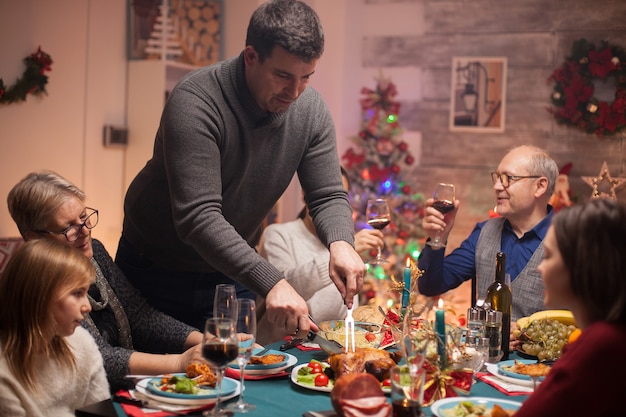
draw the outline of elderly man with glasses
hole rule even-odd
[[[419,267],[425,271],[418,282],[419,291],[426,296],[435,296],[457,287],[465,281],[475,278],[477,284],[473,291],[472,302],[477,298],[485,298],[488,286],[494,281],[496,252],[504,252],[507,256],[506,273],[510,274],[513,296],[512,321],[543,309],[543,283],[537,267],[543,257],[544,248],[543,241],[551,221],[553,210],[548,201],[553,193],[558,171],[557,163],[543,150],[533,146],[524,145],[511,149],[501,161],[496,171],[491,173],[496,199],[496,211],[499,217],[478,223],[461,245],[446,256],[443,250],[425,245],[419,259]],[[444,243],[453,227],[460,201],[455,201],[455,209],[444,215],[432,207],[433,199],[426,201],[426,214],[421,225],[432,239],[438,231]]]

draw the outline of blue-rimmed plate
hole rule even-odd
[[[470,402],[476,405],[484,405],[487,410],[491,410],[495,404],[497,404],[507,411],[517,410],[523,405],[519,402],[502,399],[483,397],[453,397],[451,398],[445,398],[434,402],[431,406],[431,412],[438,417],[447,417],[454,416],[454,409],[460,402]]]
[[[285,353],[277,350],[269,350],[265,355],[271,354],[283,356],[284,358],[282,361],[275,363],[265,365],[263,364],[252,364],[248,363],[245,368],[247,370],[266,370],[276,368],[284,368],[289,361],[291,355]],[[239,369],[239,364],[235,361],[228,366],[235,369]],[[252,357],[263,349],[261,348],[256,348],[253,351]]]
[[[148,383],[154,378],[147,378],[141,380],[137,383],[135,388],[138,393],[143,395],[152,400],[160,402],[169,407],[167,411],[177,411],[188,410],[192,408],[212,404],[216,402],[216,397],[201,399],[194,398],[190,399],[183,399],[168,397],[152,393],[152,392],[148,390]],[[225,377],[223,381],[228,379],[237,386],[236,391],[230,394],[222,396],[222,400],[226,401],[239,395],[241,389],[239,381]]]
[[[528,375],[518,373],[513,371],[515,364],[515,360],[509,360],[503,361],[498,363],[498,371],[502,374],[513,378],[531,381],[531,377]],[[536,364],[537,362],[533,360],[519,360],[519,358],[516,362],[526,364]],[[538,378],[538,381],[543,381],[544,377],[542,376]]]
[[[188,394],[165,391],[162,390],[162,378],[153,378],[147,382],[147,390],[153,394],[163,397],[166,397],[185,400],[190,400],[195,399],[199,400],[215,398],[217,397],[218,390],[214,388],[204,387],[199,387],[199,392],[194,394]],[[226,396],[233,393],[237,388],[237,384],[231,379],[227,378],[223,378],[222,383],[222,396]],[[180,376],[184,378],[185,374],[172,374],[175,376]]]

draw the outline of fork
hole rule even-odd
[[[345,338],[346,344],[345,348],[346,354],[348,351],[351,345],[351,351],[355,353],[355,338],[354,319],[352,313],[354,309],[358,302],[358,293],[354,297],[352,307],[347,310],[347,315],[344,321],[345,329]],[[351,343],[348,342],[350,339]]]

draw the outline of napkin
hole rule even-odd
[[[493,387],[499,391],[507,395],[512,396],[526,396],[533,392],[533,388],[516,384],[511,383],[503,380],[492,374],[488,372],[480,372],[476,374],[476,378],[484,382]]]
[[[130,417],[167,417],[172,415],[172,412],[166,411],[162,409],[150,408],[144,408],[133,405],[120,403],[121,406],[126,414]],[[213,407],[213,404],[192,408],[182,411],[179,410],[179,406],[177,406],[165,403],[160,403],[158,401],[150,399],[151,403],[159,403],[165,409],[170,408],[173,410],[176,409],[176,414],[184,414],[191,413]],[[148,399],[137,391],[120,390],[116,394],[123,397],[145,400]]]
[[[252,375],[250,374],[244,374],[244,380],[260,380],[264,379],[282,377],[290,375],[290,372],[284,371],[284,370],[279,372],[273,373]],[[240,371],[229,367],[225,372],[225,376],[235,379],[240,380]]]

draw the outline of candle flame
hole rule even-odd
[[[442,299],[440,298],[438,301],[438,308],[441,309],[443,308],[444,303]]]
[[[410,256],[407,256],[406,259],[406,265],[405,263],[406,268],[410,268],[411,266],[411,261]]]

